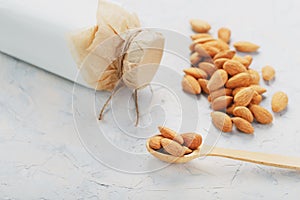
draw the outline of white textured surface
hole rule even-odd
[[[192,198],[215,199],[299,199],[300,172],[285,170],[218,158],[207,158],[203,160],[197,160],[184,165],[172,165],[162,170],[147,174],[135,175],[117,172],[104,166],[93,159],[82,146],[74,129],[71,104],[72,83],[2,54],[0,54],[0,199],[151,199]],[[275,81],[269,85],[265,105],[269,108],[270,97],[275,90],[286,90],[290,97],[290,102],[287,112],[282,115],[276,114],[273,125],[267,126],[256,126],[256,133],[253,137],[241,134],[224,134],[218,142],[218,146],[289,155],[300,156],[300,139],[299,110],[300,92],[298,75],[300,62],[299,55],[300,18],[298,12],[300,5],[299,1],[294,0],[284,1],[254,1],[248,2],[231,0],[225,1],[171,1],[164,0],[144,1],[120,0],[121,3],[132,10],[136,10],[145,25],[176,30],[188,35],[191,33],[187,20],[193,17],[204,18],[214,26],[213,34],[219,26],[227,26],[231,28],[233,33],[233,40],[249,40],[259,43],[262,47],[259,54],[254,57],[253,67],[259,69],[266,64],[272,64],[277,70],[277,76]],[[206,105],[206,100],[201,98],[198,103]]]

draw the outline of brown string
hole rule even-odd
[[[138,94],[137,93],[138,89],[135,89],[134,94],[134,98],[136,110],[136,122],[135,126],[138,126],[139,120],[139,113],[138,98]]]

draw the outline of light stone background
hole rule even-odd
[[[71,104],[73,83],[3,54],[0,55],[0,199],[170,199],[191,198],[212,199],[299,199],[300,172],[286,170],[219,158],[207,158],[203,160],[196,160],[184,165],[173,165],[156,172],[137,175],[118,172],[104,166],[92,158],[83,147],[74,129]],[[256,132],[254,136],[239,134],[224,134],[218,142],[217,146],[288,155],[300,156],[300,142],[299,107],[300,96],[299,79],[300,51],[299,47],[300,23],[300,2],[295,0],[239,1],[232,0],[222,1],[218,0],[204,1],[200,0],[184,1],[151,0],[153,1],[119,0],[124,6],[137,12],[145,26],[173,29],[187,35],[192,34],[187,21],[191,18],[201,18],[210,22],[213,28],[211,32],[216,35],[216,29],[222,26],[231,27],[233,34],[232,40],[246,40],[253,41],[261,45],[260,53],[254,56],[253,68],[259,69],[266,64],[273,65],[277,70],[276,80],[268,85],[262,82],[269,90],[264,105],[270,109],[270,97],[276,90],[283,90],[288,93],[290,100],[287,112],[275,115],[274,123],[269,126],[255,126]],[[202,98],[199,102],[205,105],[206,101]]]

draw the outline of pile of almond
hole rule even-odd
[[[159,135],[154,136],[149,139],[149,145],[151,149],[159,151],[159,152],[172,155],[176,157],[180,157],[187,154],[189,154],[194,151],[192,150],[198,149],[202,142],[202,138],[201,135],[194,133],[187,133],[179,134],[172,130],[168,128],[159,126],[158,128],[161,134]]]
[[[260,85],[260,72],[250,68],[253,59],[251,55],[241,56],[237,56],[237,51],[250,53],[258,50],[259,46],[251,42],[241,41],[233,43],[235,50],[230,49],[230,45],[231,31],[227,28],[220,28],[218,31],[218,38],[215,38],[207,32],[212,28],[208,23],[202,20],[194,19],[190,21],[193,31],[198,32],[190,37],[193,41],[190,47],[191,53],[190,60],[192,66],[184,70],[185,75],[182,81],[183,90],[189,93],[198,95],[202,93],[206,95],[208,100],[211,104],[211,108],[214,110],[211,114],[212,122],[216,127],[224,132],[232,132],[233,123],[239,131],[250,134],[255,131],[251,123],[255,121],[262,124],[270,124],[273,120],[273,115],[265,108],[259,105],[264,98],[263,94],[268,90]],[[286,108],[288,103],[288,96],[283,92],[276,92],[272,99],[272,110],[275,112],[280,112]],[[269,66],[262,67],[262,76],[265,81],[270,81],[274,79],[275,75],[275,71],[273,67]]]

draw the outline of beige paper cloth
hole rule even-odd
[[[84,79],[89,85],[97,90],[103,90],[112,91],[115,87],[117,82],[122,78],[125,84],[129,87],[137,89],[150,83],[156,72],[162,57],[164,45],[164,37],[159,33],[148,29],[141,29],[138,17],[134,14],[130,13],[123,8],[115,4],[103,0],[99,0],[97,15],[97,25],[87,29],[74,32],[70,36],[70,49]],[[140,66],[149,66],[146,71],[146,67],[138,68]]]

